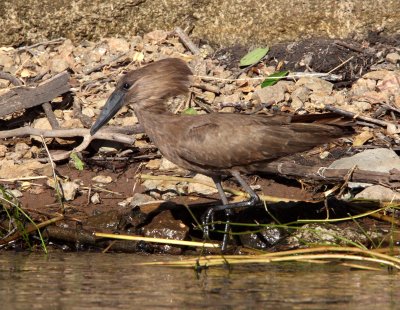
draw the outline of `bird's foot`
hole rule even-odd
[[[210,225],[212,230],[216,229],[215,228],[214,223],[213,225],[214,219],[214,209],[215,208],[211,207],[207,209],[207,211],[203,214],[202,219],[203,232],[203,236],[205,239],[209,239]],[[211,226],[210,223],[210,218],[211,220]]]

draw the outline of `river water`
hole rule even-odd
[[[138,266],[137,263],[163,260],[180,259],[178,257],[133,255],[129,254],[74,253],[53,253],[48,255],[6,252],[0,252],[0,309],[364,309],[400,309],[400,273],[392,273],[384,269],[380,271],[362,271],[334,265],[318,265],[307,263],[285,263],[264,265],[234,266],[231,270],[221,267],[213,267],[198,275],[191,269],[182,269],[167,267]]]

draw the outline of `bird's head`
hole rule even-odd
[[[90,130],[91,135],[95,134],[98,130],[110,120],[124,105],[131,104],[135,111],[157,104],[164,104],[163,101],[169,97],[179,95],[187,92],[192,72],[184,61],[176,58],[168,58],[150,64],[142,68],[129,72],[122,77],[117,84],[115,89],[108,99],[95,123]]]

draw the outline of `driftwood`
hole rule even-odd
[[[332,169],[324,167],[299,165],[291,162],[273,162],[268,165],[266,169],[263,169],[264,172],[272,173],[287,177],[292,177],[305,178],[314,180],[335,182],[343,180],[347,178],[349,174],[349,169]],[[360,182],[385,185],[391,187],[400,187],[400,170],[396,169],[392,169],[389,173],[354,169],[350,175],[347,181]]]
[[[68,72],[63,72],[58,74],[35,88],[23,87],[17,87],[0,96],[0,117],[29,108],[44,104],[49,102],[56,97],[70,90],[70,86],[68,83],[70,76]]]

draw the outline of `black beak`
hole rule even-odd
[[[117,113],[124,104],[124,101],[126,93],[118,89],[116,89],[110,96],[107,101],[102,110],[98,118],[90,130],[90,134],[93,135],[104,125]]]

